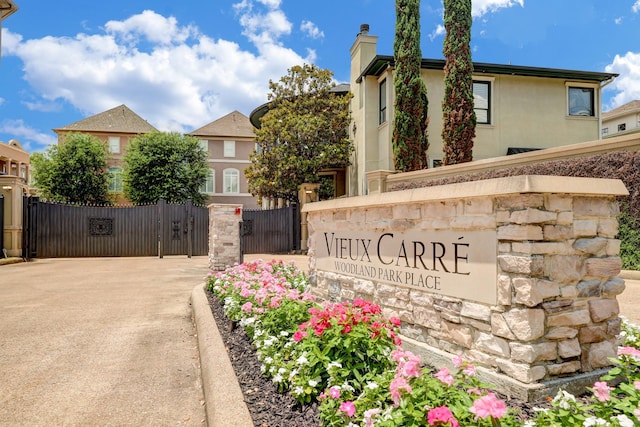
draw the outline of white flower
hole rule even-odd
[[[354,392],[356,390],[353,387],[346,382],[344,382],[341,387],[342,390]]]
[[[380,386],[375,382],[371,381],[366,384],[366,388],[371,389],[369,390],[374,390],[378,388]]]
[[[309,386],[314,387],[318,384],[318,381],[313,380],[309,380],[308,382]]]
[[[617,420],[621,427],[632,427],[634,426],[634,422],[624,414],[619,415],[612,418],[618,419]]]
[[[608,425],[607,421],[603,419],[596,417],[593,416],[588,418],[584,420],[583,426],[587,427],[603,425],[604,426]]]
[[[279,383],[283,381],[283,378],[279,373],[275,375],[272,380],[275,383]]]
[[[575,403],[576,399],[574,395],[563,390],[559,390],[556,396],[554,397],[553,402],[558,404],[561,409],[567,410],[571,408],[571,402]]]
[[[266,366],[263,364],[261,364],[260,368],[260,372],[264,374],[266,370]]]
[[[294,394],[298,396],[303,394],[304,392],[304,390],[302,386],[296,386],[293,391]]]
[[[332,368],[342,368],[342,367],[341,363],[336,361],[331,361],[327,366],[328,370],[330,370]]]
[[[286,337],[289,336],[289,332],[287,331],[281,331],[280,334],[280,336]]]
[[[286,373],[288,371],[284,368],[279,368],[278,370],[278,374],[282,374],[281,375]]]
[[[269,356],[268,356],[264,358],[264,362],[268,364],[272,364],[273,362],[273,358]]]
[[[537,425],[535,421],[533,420],[527,420],[523,425],[523,427],[536,427]]]

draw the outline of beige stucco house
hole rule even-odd
[[[615,78],[618,74],[507,65],[474,63],[474,95],[477,123],[473,154],[474,160],[486,159],[534,149],[541,149],[600,139],[602,126],[601,89]],[[377,171],[393,171],[392,129],[394,118],[394,90],[393,83],[394,57],[377,54],[377,37],[368,33],[368,26],[364,25],[351,48],[350,88],[353,96],[351,107],[353,123],[349,130],[355,147],[353,163],[348,175],[348,195],[368,194],[367,174]],[[429,102],[429,140],[428,159],[431,167],[440,165],[442,157],[442,115],[440,107],[444,96],[444,60],[423,59],[421,74],[427,86]]]
[[[255,135],[248,117],[236,110],[226,115],[189,133],[188,135],[198,138],[203,148],[208,153],[209,175],[203,192],[209,195],[209,203],[234,204],[242,204],[245,209],[259,209],[256,198],[251,195],[248,190],[248,184],[244,171],[251,163],[249,159],[251,153],[255,147]]]
[[[123,195],[123,184],[122,180],[123,158],[129,144],[132,139],[139,135],[158,130],[124,104],[123,104],[116,107],[62,127],[53,129],[58,137],[58,144],[62,143],[65,136],[74,133],[84,133],[92,135],[105,142],[109,153],[108,167],[111,178],[109,186],[109,192],[114,194],[116,202],[127,202]]]
[[[640,132],[640,100],[634,100],[612,110],[602,114],[602,138],[608,138],[614,136],[618,136]]]
[[[19,142],[15,140],[11,140],[7,143],[0,141],[0,195],[3,199],[4,205],[4,212],[3,219],[0,224],[4,224],[2,244],[0,248],[0,258],[5,257],[1,251],[5,248],[7,256],[20,256],[22,249],[22,199],[29,191],[30,166],[29,153],[23,150]]]

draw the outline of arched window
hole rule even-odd
[[[223,193],[239,193],[239,171],[236,169],[225,169],[223,173]]]

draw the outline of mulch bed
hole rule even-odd
[[[300,406],[291,395],[284,393],[279,393],[271,380],[261,374],[260,369],[261,364],[247,335],[241,327],[234,327],[232,322],[225,316],[223,308],[218,299],[213,293],[205,291],[215,320],[225,345],[236,374],[255,427],[318,427],[322,426],[319,416],[318,404]],[[515,399],[508,399],[504,396],[499,396],[506,401],[508,407],[515,408],[520,411],[525,419],[534,416],[534,407],[549,407],[549,402],[545,401],[530,403]]]

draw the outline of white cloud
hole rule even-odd
[[[437,25],[436,29],[431,32],[428,37],[432,41],[438,36],[446,34],[446,30],[444,26],[445,25],[440,24],[438,25]]]
[[[24,78],[41,97],[27,101],[36,108],[66,101],[87,115],[95,114],[124,103],[160,130],[188,132],[237,109],[247,114],[266,100],[269,80],[278,80],[293,65],[311,62],[315,59],[315,52],[309,50],[305,57],[282,45],[278,38],[291,32],[291,25],[282,11],[276,9],[281,2],[274,0],[245,0],[235,6],[246,35],[256,48],[257,53],[241,48],[238,43],[221,39],[213,39],[200,33],[195,26],[183,26],[173,17],[166,18],[152,11],[146,11],[122,21],[108,21],[103,31],[92,34],[81,33],[71,37],[47,37],[22,41],[21,36],[3,30],[4,54],[18,56],[24,63]]]
[[[619,17],[615,19],[614,18],[614,22],[617,26],[618,25],[622,24],[623,20],[623,17]]]
[[[21,144],[23,149],[29,152],[42,151],[49,146],[57,143],[57,138],[50,133],[45,134],[27,126],[25,124],[22,120],[3,120],[0,124],[0,132],[8,134],[15,135],[14,139],[18,140]]]
[[[524,7],[524,0],[473,0],[472,5],[472,16],[475,18],[480,17],[488,13],[495,12],[502,8],[511,7],[517,5]]]
[[[0,105],[2,105],[5,101],[5,99],[0,97]]]
[[[605,67],[606,72],[621,74],[604,90],[614,90],[618,92],[611,100],[611,104],[607,107],[614,108],[634,100],[640,99],[640,53],[628,52],[624,55],[616,55],[612,63]]]
[[[636,13],[640,11],[640,0],[636,0],[636,1],[632,6],[632,10],[635,14]]]
[[[324,38],[325,35],[323,31],[320,30],[317,26],[317,25],[310,21],[304,21],[301,22],[300,30],[306,34],[310,37],[314,39]]]

